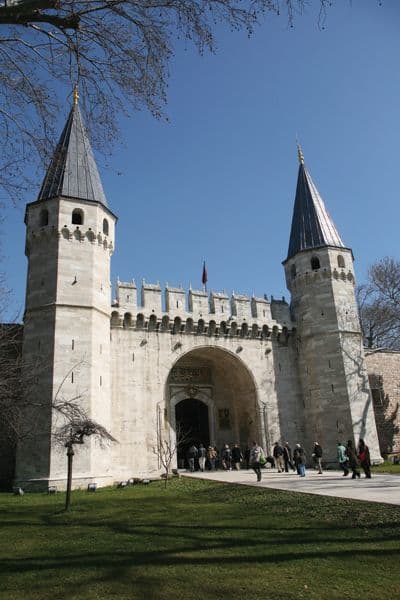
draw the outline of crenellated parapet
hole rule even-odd
[[[138,291],[134,280],[130,282],[124,282],[117,280],[116,300],[112,308],[111,327],[142,329],[164,333],[202,335],[267,339],[274,335],[286,334],[295,328],[291,319],[289,305],[284,299],[280,300],[252,297],[233,293],[229,296],[226,292],[219,292],[189,289],[187,293],[182,286],[176,287],[167,286],[163,290],[159,283],[151,284],[143,280],[140,292],[140,305],[138,301]]]
[[[293,270],[290,276],[290,280],[288,284],[293,292],[301,291],[312,285],[324,280],[330,279],[337,282],[349,285],[353,287],[355,286],[355,278],[351,269],[339,268],[334,268],[332,269],[326,268],[313,270],[297,273]]]
[[[108,250],[112,254],[114,249],[112,241],[105,234],[100,231],[96,233],[92,228],[84,228],[80,226],[75,226],[69,227],[65,225],[65,226],[58,230],[55,226],[47,226],[28,229],[26,239],[26,251],[29,253],[31,246],[37,242],[42,243],[56,238],[70,242],[88,243],[100,247],[104,250]]]

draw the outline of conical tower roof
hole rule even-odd
[[[325,246],[344,247],[343,242],[308,171],[305,166],[303,156],[299,148],[299,167],[295,201],[290,236],[288,254],[288,259],[292,257],[297,253],[302,251]]]
[[[98,202],[107,207],[107,202],[87,133],[84,126],[82,116],[77,102],[78,96],[74,93],[74,102],[63,131],[61,135],[45,177],[38,197],[38,201],[60,196],[64,196]]]

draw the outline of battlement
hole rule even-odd
[[[198,290],[190,288],[188,292],[182,286],[174,287],[167,285],[163,291],[159,283],[151,284],[143,280],[140,292],[141,304],[138,304],[138,291],[134,279],[130,283],[117,280],[116,301],[112,306],[112,327],[132,327],[176,333],[196,333],[240,335],[244,337],[268,337],[272,331],[276,333],[293,329],[294,325],[291,319],[289,306],[284,298],[280,300],[247,296],[233,292],[229,296],[225,291],[221,292]]]

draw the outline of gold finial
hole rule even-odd
[[[298,160],[300,164],[304,164],[304,156],[300,145],[298,141],[296,141],[298,157]]]
[[[78,87],[79,86],[75,85],[73,91],[73,100],[75,107],[78,103],[79,97]]]

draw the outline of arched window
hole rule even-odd
[[[144,315],[140,313],[137,315],[136,322],[136,328],[139,329],[143,329],[145,324],[145,322]]]
[[[290,270],[291,276],[292,280],[293,279],[295,278],[297,273],[296,269],[296,265],[294,264],[293,263]]]
[[[242,323],[242,324],[240,332],[241,337],[247,337],[248,335],[248,327],[247,323]]]
[[[342,255],[338,255],[337,258],[338,267],[341,268],[345,268],[345,261],[343,256]]]
[[[221,334],[226,335],[227,333],[227,325],[225,321],[222,321],[220,324],[220,330]]]
[[[157,319],[156,315],[152,314],[149,319],[148,328],[149,331],[153,331],[156,329],[157,323]]]
[[[259,328],[257,324],[253,324],[252,329],[252,337],[254,338],[258,338],[259,332]]]
[[[267,325],[265,325],[262,327],[262,331],[261,335],[262,339],[266,339],[268,338],[270,334],[269,329]]]
[[[213,320],[212,319],[209,323],[208,333],[211,337],[212,336],[216,334],[216,322]]]
[[[169,317],[165,315],[165,316],[162,317],[161,324],[161,331],[163,332],[167,332],[169,329]]]
[[[175,334],[180,333],[181,325],[181,320],[179,317],[175,317],[173,327],[172,333]]]
[[[132,315],[129,313],[125,313],[123,321],[123,327],[126,328],[132,327]]]
[[[84,222],[84,214],[82,210],[80,209],[74,209],[72,213],[72,224],[78,225],[82,225]]]
[[[203,319],[199,319],[198,321],[197,328],[197,333],[201,334],[205,332],[205,323]]]
[[[117,311],[113,311],[111,315],[111,325],[114,326],[119,326],[120,324],[120,319],[119,315]]]
[[[109,226],[108,221],[107,219],[103,219],[103,232],[105,235],[109,235]]]
[[[48,222],[49,214],[47,209],[43,209],[42,211],[41,209],[39,221],[41,227],[49,225],[48,224]]]
[[[192,318],[188,318],[186,321],[186,327],[185,329],[186,333],[191,333],[193,332],[193,328],[194,324],[193,325],[193,320]]]
[[[311,258],[311,269],[314,270],[318,270],[320,267],[320,263],[319,258],[314,256],[314,257]]]

